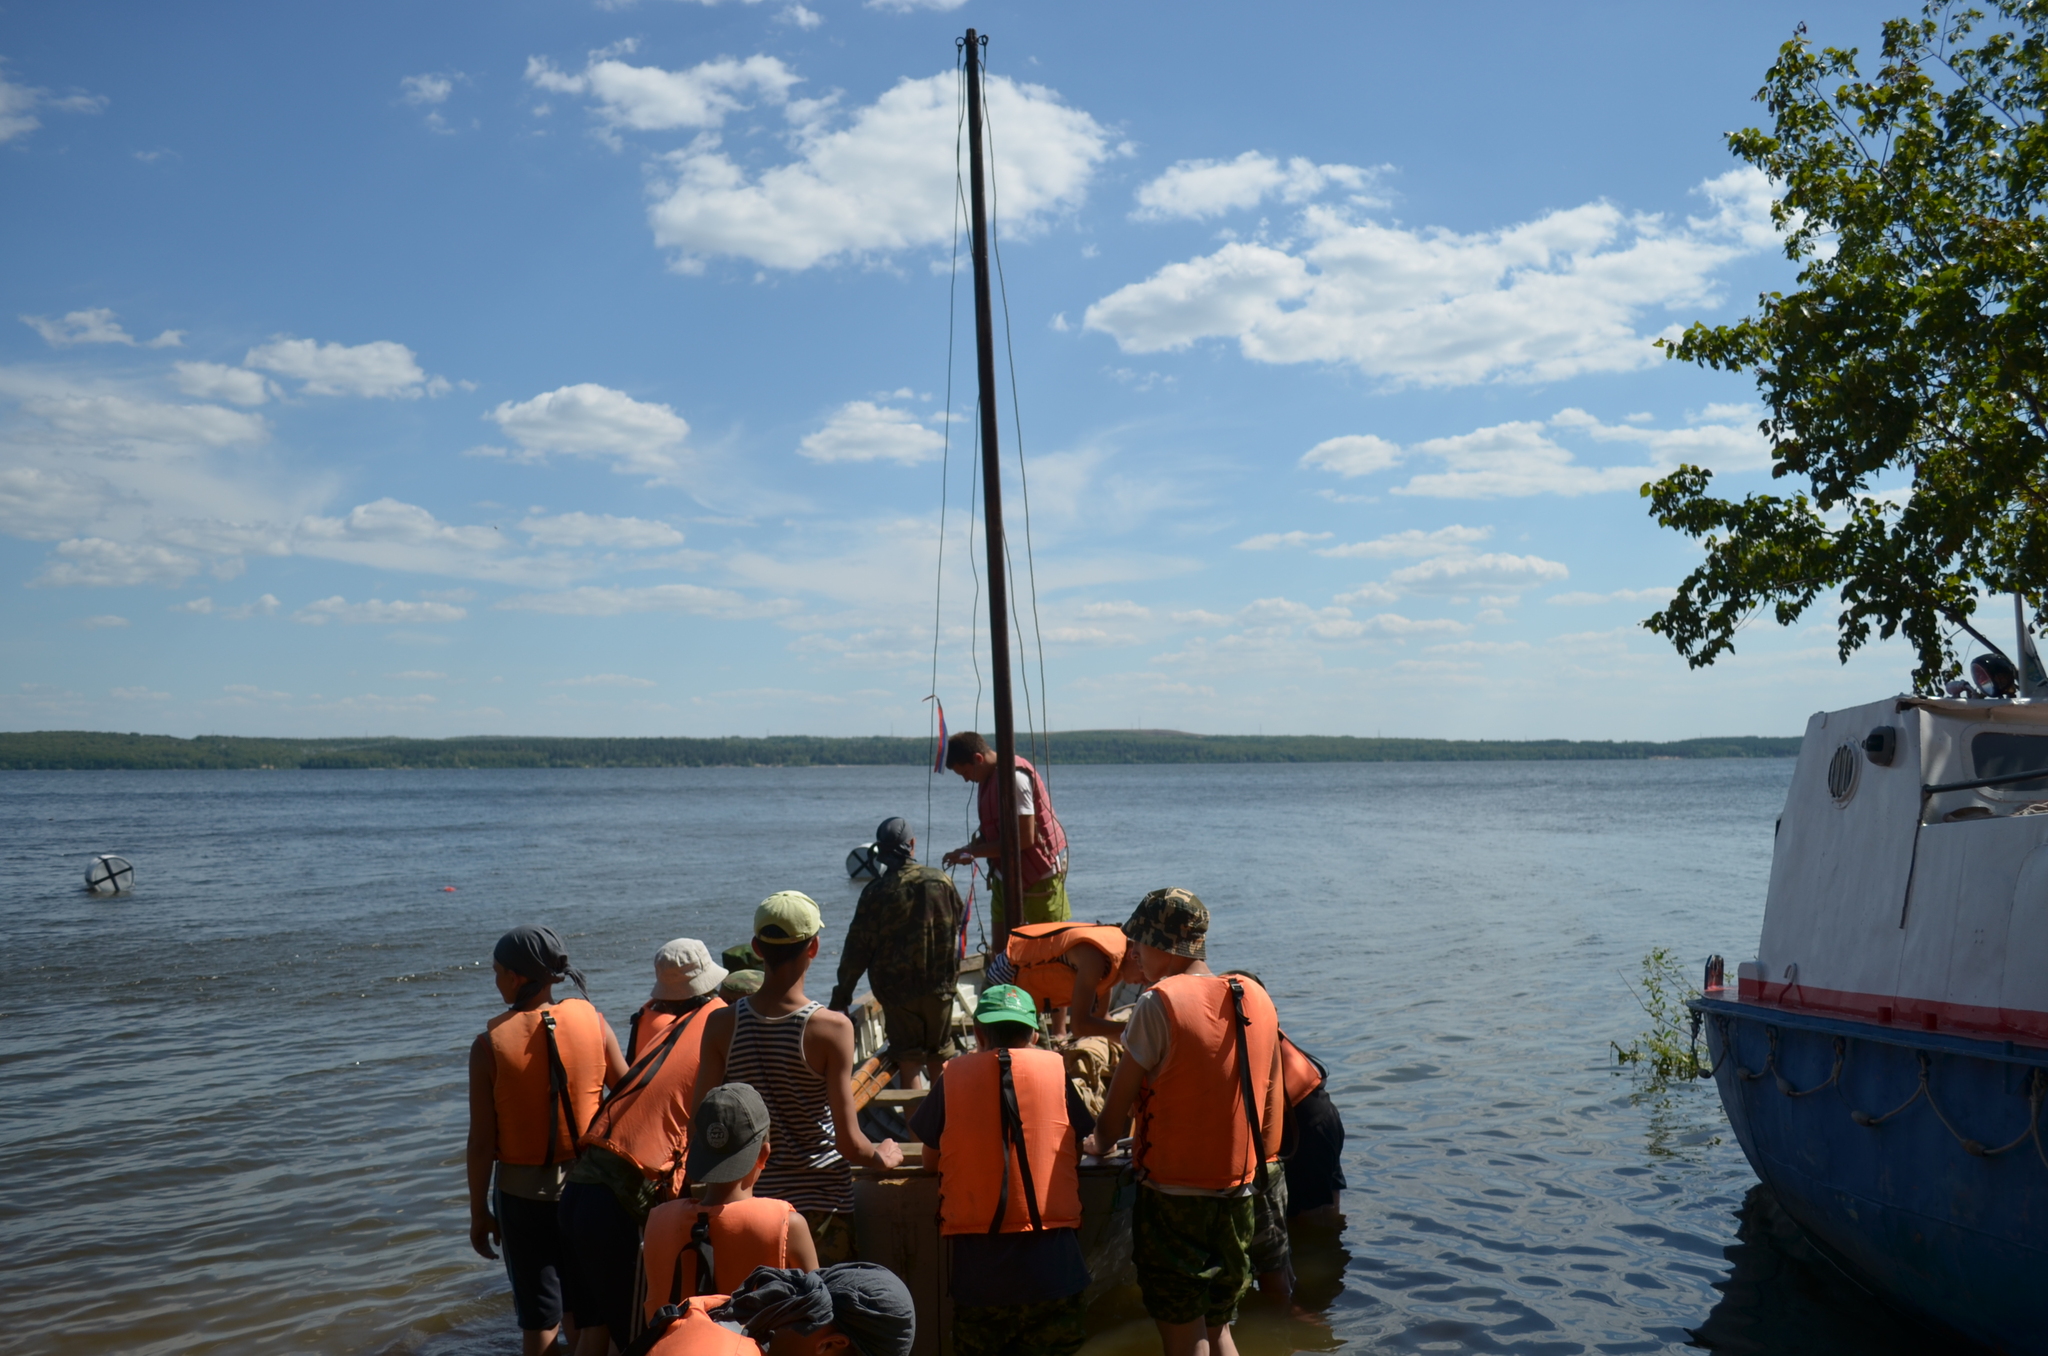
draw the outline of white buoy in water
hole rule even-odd
[[[86,873],[86,883],[89,890],[96,895],[117,895],[131,892],[134,884],[134,868],[127,860],[117,855],[103,854],[93,859]]]
[[[854,880],[877,880],[882,873],[882,863],[876,852],[876,845],[870,842],[858,846],[849,852],[845,865],[849,877]]]

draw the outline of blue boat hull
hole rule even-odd
[[[1823,1017],[1721,997],[1697,999],[1723,1105],[1751,1165],[1793,1219],[1855,1277],[1898,1306],[1999,1353],[2048,1355],[2048,1143],[2044,1143],[2042,1092],[2048,1085],[2048,1051],[1991,1039],[1902,1031],[1874,1023]]]

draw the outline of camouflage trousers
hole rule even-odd
[[[855,1239],[852,1215],[819,1211],[803,1211],[803,1215],[812,1235],[820,1267],[855,1260]]]
[[[955,1356],[1072,1356],[1084,1344],[1086,1303],[1083,1293],[1064,1298],[1022,1305],[1000,1306],[955,1307],[953,1323],[953,1347]]]
[[[1249,1251],[1255,1228],[1253,1198],[1170,1195],[1141,1186],[1133,1214],[1133,1260],[1144,1307],[1154,1320],[1171,1324],[1203,1320],[1209,1328],[1221,1327],[1235,1321],[1238,1302],[1252,1281]]]
[[[1291,1247],[1288,1229],[1289,1202],[1284,1164],[1273,1162],[1265,1165],[1267,1191],[1253,1196],[1255,1230],[1249,1247],[1250,1265],[1255,1277],[1285,1271],[1291,1263]]]

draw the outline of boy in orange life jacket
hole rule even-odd
[[[714,993],[726,974],[699,939],[678,938],[664,945],[653,960],[656,981],[647,1004],[633,1016],[627,1055],[630,1067],[601,1105],[578,1143],[582,1153],[568,1173],[558,1209],[572,1313],[578,1330],[577,1356],[604,1356],[611,1342],[622,1344],[632,1331],[634,1278],[639,1261],[641,1223],[653,1202],[681,1194],[690,1109],[700,1097],[706,1017],[725,1005]]]
[[[828,1266],[814,1272],[758,1268],[724,1306],[714,1311],[716,1319],[739,1321],[767,1356],[908,1356],[915,1342],[916,1317],[912,1299],[904,1283],[887,1269],[873,1263],[851,1262]]]
[[[518,927],[502,936],[493,951],[494,981],[508,1010],[492,1019],[471,1047],[468,1062],[469,1128],[466,1151],[471,1246],[484,1258],[496,1259],[492,1243],[502,1246],[526,1356],[538,1356],[554,1346],[563,1311],[562,1246],[556,1208],[577,1137],[597,1110],[601,1091],[626,1071],[615,1035],[586,997],[555,1000],[552,985],[569,979],[583,990],[582,975],[570,964],[556,933],[544,927]]]
[[[1121,1042],[1124,1024],[1107,1019],[1110,995],[1119,983],[1143,985],[1137,950],[1116,926],[1068,922],[1026,924],[1012,929],[1005,954],[991,957],[986,972],[992,982],[1016,984],[1053,1013],[1053,1035],[1098,1036]],[[1066,1013],[1065,1031],[1059,1020]]]
[[[658,1205],[648,1216],[644,1240],[645,1316],[699,1294],[732,1294],[757,1267],[817,1269],[816,1253],[805,1219],[786,1201],[754,1195],[754,1187],[769,1159],[770,1115],[758,1091],[745,1084],[727,1084],[706,1092],[693,1121],[686,1176],[703,1187],[699,1196]]]
[[[956,1356],[1071,1356],[1084,1342],[1085,1291],[1090,1279],[1079,1242],[1078,1139],[1093,1123],[1068,1081],[1060,1055],[1031,1047],[1039,1025],[1033,998],[1013,985],[993,985],[981,994],[974,1015],[977,1052],[948,1061],[910,1125],[940,1173],[941,1231],[952,1247],[953,1340]]]
[[[1124,1035],[1125,1050],[1096,1128],[1082,1151],[1101,1155],[1112,1151],[1138,1103],[1133,1168],[1142,1185],[1133,1216],[1133,1256],[1141,1295],[1162,1336],[1166,1356],[1236,1356],[1230,1326],[1252,1273],[1249,1252],[1254,1232],[1253,1195],[1263,1186],[1266,1162],[1279,1151],[1284,1100],[1276,1013],[1262,987],[1211,973],[1204,960],[1208,910],[1190,891],[1166,888],[1145,896],[1123,929],[1139,953],[1149,987],[1134,1007]]]

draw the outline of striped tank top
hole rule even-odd
[[[784,1200],[801,1212],[851,1213],[854,1209],[851,1170],[836,1148],[836,1127],[827,1101],[825,1079],[811,1070],[803,1058],[802,1039],[810,1016],[823,1006],[814,1000],[794,1013],[767,1019],[756,1014],[744,997],[736,1005],[734,1031],[727,1063],[726,1082],[750,1084],[761,1096],[770,1113],[770,1158],[755,1188],[756,1195]]]

